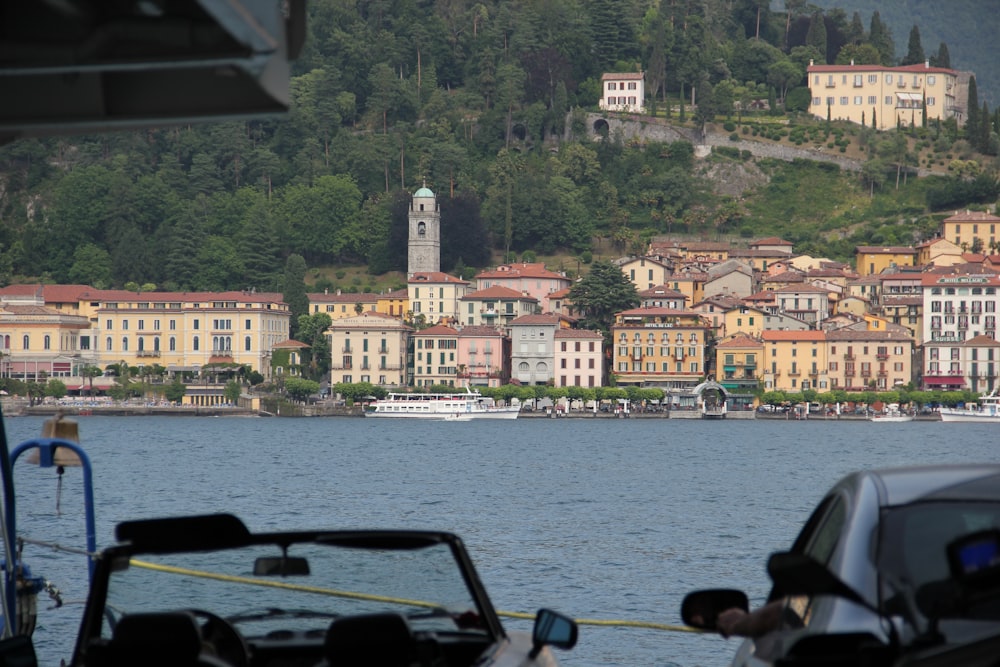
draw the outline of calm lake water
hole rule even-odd
[[[346,418],[288,419],[166,417],[80,417],[81,438],[94,466],[98,547],[112,543],[114,525],[121,520],[162,515],[227,511],[242,517],[252,530],[318,527],[401,527],[447,529],[463,536],[498,610],[532,612],[545,605],[581,618],[680,624],[679,602],[690,589],[720,586],[741,587],[758,603],[769,591],[764,562],[770,553],[788,546],[821,494],[840,477],[854,469],[911,464],[998,460],[997,427],[987,424],[747,421],[532,419],[496,422],[423,422]],[[582,626],[578,647],[559,656],[561,664],[575,666],[726,665],[738,644],[718,637],[626,627]],[[77,548],[85,545],[80,469],[68,469],[60,489],[55,471],[27,464],[22,456],[15,467],[19,533]],[[85,558],[27,546],[24,560],[61,590],[67,604],[56,610],[42,597],[35,639],[41,664],[54,666],[69,656],[87,586]],[[10,447],[41,434],[42,418],[7,418]],[[529,629],[527,621],[505,620],[509,629]]]

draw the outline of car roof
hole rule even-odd
[[[962,464],[958,465],[940,465],[914,466],[862,471],[854,474],[873,479],[883,491],[882,504],[889,506],[902,505],[918,501],[944,500],[949,501],[975,500],[1000,501],[1000,464]]]

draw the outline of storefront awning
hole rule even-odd
[[[904,100],[922,102],[922,96],[921,94],[906,92],[896,92],[897,98]]]
[[[964,386],[964,378],[959,376],[954,377],[925,377],[923,381],[925,385],[947,385]]]

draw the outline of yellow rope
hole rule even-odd
[[[222,581],[326,595],[351,599],[401,604],[418,607],[434,608],[440,605],[423,601],[338,590],[283,582],[262,580],[232,575],[227,575],[152,563],[131,558],[130,565],[137,567],[162,572]],[[645,628],[665,631],[699,633],[704,631],[687,626],[641,621],[590,619],[576,619],[576,624],[596,626]],[[517,619],[531,620],[535,618],[534,613],[496,611],[499,616]]]

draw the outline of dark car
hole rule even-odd
[[[954,656],[975,651],[977,646],[997,646],[1000,623],[1000,464],[896,468],[855,472],[838,482],[819,503],[788,552],[773,555],[768,568],[775,584],[767,601],[784,607],[770,631],[742,642],[732,665],[887,664],[935,664],[933,656]],[[684,600],[682,615],[687,624],[715,631],[717,614],[731,607],[745,607],[747,597],[738,590],[712,590],[690,593]],[[968,661],[953,664],[997,665],[1000,659],[994,654],[989,662]]]
[[[302,665],[381,665],[390,666],[555,665],[548,647],[572,648],[578,635],[575,621],[547,609],[537,612],[533,634],[506,632],[459,537],[447,532],[399,530],[328,530],[252,533],[231,514],[127,522],[117,527],[118,544],[100,553],[71,664],[77,667],[156,665],[212,667],[256,667]]]

